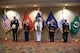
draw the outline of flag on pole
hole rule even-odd
[[[34,25],[27,12],[25,12],[24,17],[22,21],[22,26],[23,26],[25,21],[28,20],[30,25],[30,32],[34,27]]]
[[[72,34],[77,34],[77,33],[80,29],[80,22],[78,16],[76,16],[72,21],[70,24],[71,26],[71,30],[70,30]]]
[[[38,18],[42,18],[39,12],[38,11],[36,18],[37,19]]]
[[[51,11],[46,21],[46,24],[48,27],[49,21],[53,19],[54,20],[55,28],[54,27],[55,31],[58,27],[57,21],[56,21],[55,17],[54,17],[52,12]]]
[[[5,31],[6,32],[7,32],[11,29],[10,22],[10,21],[5,13],[4,15],[3,13],[2,17],[1,24],[3,28]]]
[[[66,16],[62,13],[60,18],[58,22],[58,27],[59,25],[60,30],[64,30],[62,28],[62,24],[63,24],[65,19],[67,19],[68,24],[69,22],[69,21]]]
[[[41,18],[42,22],[43,25],[42,30],[44,29],[44,22],[39,12],[38,11],[36,18],[36,19]]]

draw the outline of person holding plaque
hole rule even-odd
[[[17,19],[16,18],[15,16],[13,19],[14,20],[12,20],[10,25],[11,25],[13,33],[13,41],[17,41],[17,32],[19,25],[19,23]]]
[[[62,23],[63,33],[63,38],[64,42],[67,42],[69,29],[69,22],[68,24],[67,19],[65,19],[63,25]]]
[[[28,38],[29,30],[30,26],[28,21],[26,20],[24,24],[24,31],[25,37],[25,41],[28,41],[30,39]]]
[[[53,18],[52,20],[48,21],[50,22],[48,26],[49,30],[50,42],[54,42],[54,32],[55,32],[54,28],[55,26]]]
[[[41,41],[42,29],[42,20],[40,18],[42,17],[36,19],[38,20],[35,22],[35,26],[36,36],[37,41]]]

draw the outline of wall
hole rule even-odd
[[[44,21],[46,21],[47,18],[50,12],[52,11],[54,16],[55,16],[55,17],[58,22],[62,13],[62,7],[53,7],[52,9],[48,7],[43,7],[45,8],[40,8],[41,15]],[[20,14],[20,16],[21,22],[24,16],[25,11],[27,11],[29,15],[29,16],[34,23],[35,18],[37,13],[33,13],[37,11],[37,8],[12,8],[10,9],[6,9],[6,11],[11,10],[15,11]],[[65,17],[66,16],[69,20],[70,23],[74,18],[77,12],[78,13],[80,17],[80,12],[79,14],[80,10],[80,7],[66,7],[66,10],[64,10]],[[5,33],[0,23],[0,38],[2,38],[6,37],[12,39],[12,31],[10,31],[7,33]],[[45,40],[43,41],[48,40],[49,40],[48,30],[47,32],[46,27],[42,35],[42,40]],[[35,40],[36,38],[35,31],[34,30],[30,32],[29,37],[30,40]],[[62,37],[62,35],[59,29],[58,31],[56,31],[55,35],[55,39],[61,39]],[[19,39],[24,39],[24,31],[23,30],[19,33],[18,38]],[[70,33],[69,32],[69,36],[68,36],[70,40],[75,38],[76,37],[74,34],[74,36]],[[0,9],[0,22],[1,20],[1,16],[3,12],[5,9]],[[77,35],[78,39],[80,39],[80,35],[78,34],[80,34],[80,30]]]

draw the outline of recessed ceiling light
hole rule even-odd
[[[65,6],[68,6],[68,4],[65,4]]]
[[[37,5],[34,5],[34,7],[37,7]]]

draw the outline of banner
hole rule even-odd
[[[22,21],[22,26],[23,26],[25,21],[28,20],[30,25],[30,32],[34,27],[34,25],[27,12],[25,12],[24,17]]]
[[[76,16],[72,21],[70,24],[71,26],[71,30],[70,30],[72,34],[77,34],[80,29],[80,22],[78,16]]]
[[[42,30],[44,29],[44,22],[39,12],[38,11],[36,18],[37,20],[37,18],[41,18],[42,22],[43,25]]]
[[[10,22],[10,21],[6,15],[7,14],[3,14],[2,17],[1,24],[3,28],[5,31],[6,32],[7,32],[11,29]]]
[[[54,20],[55,28],[54,27],[55,31],[58,27],[58,26],[57,22],[52,12],[51,11],[46,21],[46,25],[48,26],[49,21],[53,19]]]

